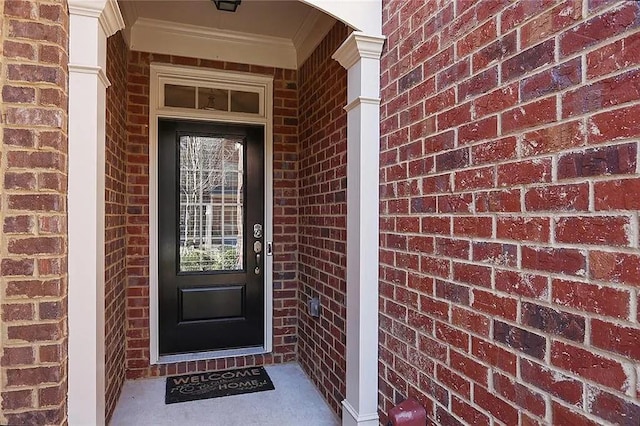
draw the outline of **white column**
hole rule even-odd
[[[347,278],[346,395],[343,405],[342,426],[377,426],[379,421],[377,412],[378,400],[378,261],[379,239],[379,186],[380,120],[379,116],[380,94],[380,56],[385,38],[353,32],[333,56],[348,72],[347,105],[347,189]]]
[[[104,222],[105,192],[105,126],[106,88],[110,85],[105,73],[106,59],[106,39],[125,26],[115,0],[69,0],[70,23],[69,32],[69,113],[68,230],[68,305],[69,341],[68,388],[68,417],[70,425],[101,425],[105,423],[105,393],[104,244],[105,226]]]

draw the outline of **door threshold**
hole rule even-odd
[[[268,351],[265,347],[261,346],[257,347],[253,347],[230,349],[201,352],[169,355],[160,355],[158,358],[157,364],[166,364],[179,362],[194,361],[208,360],[232,357],[241,356],[266,354]]]

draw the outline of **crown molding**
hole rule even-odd
[[[114,34],[125,27],[125,23],[116,0],[86,1],[88,0],[68,0],[69,11],[70,15],[76,15],[88,17],[97,18],[104,31],[108,37]]]
[[[321,42],[335,24],[336,20],[332,17],[314,8],[310,8],[308,13],[298,29],[292,40],[296,49],[297,57],[297,64],[299,68],[311,55],[315,49]]]
[[[337,50],[331,57],[340,63],[345,69],[349,69],[361,59],[372,59],[379,60],[381,55],[385,39],[387,39],[383,36],[373,36],[358,32],[353,32]]]
[[[107,36],[108,37],[114,34],[118,31],[125,28],[125,23],[118,4],[116,0],[107,0],[104,10],[99,19],[100,22]]]
[[[130,47],[133,50],[173,55],[177,55],[216,60],[292,69],[297,69],[296,48],[290,39],[215,29],[166,21],[143,18],[138,18],[131,28]]]

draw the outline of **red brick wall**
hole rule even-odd
[[[67,62],[68,19],[65,1],[0,1],[0,42],[0,83],[2,100],[0,104],[0,181],[2,185],[0,196],[0,220],[2,224],[0,255],[1,360],[0,365],[1,395],[0,424],[61,424],[66,422],[67,358],[67,223],[66,195],[67,191]]]
[[[127,117],[128,142],[127,147],[127,278],[127,321],[126,368],[128,378],[135,378],[254,365],[285,362],[296,359],[297,314],[296,249],[297,227],[297,172],[295,167],[297,159],[297,77],[295,71],[188,58],[149,54],[134,51],[129,53],[127,97],[128,102]],[[274,347],[272,354],[207,361],[189,362],[149,366],[149,176],[148,163],[149,65],[151,61],[274,75],[274,297]]]
[[[115,407],[125,376],[124,368],[125,338],[126,325],[125,316],[126,254],[126,198],[127,194],[126,161],[126,91],[127,85],[126,76],[128,51],[120,32],[107,40],[107,76],[111,84],[107,91],[106,125],[105,206],[105,329],[106,339],[105,345],[106,379],[106,416],[108,421]]]
[[[496,420],[507,424],[598,424],[606,421],[617,424],[637,424],[640,418],[638,374],[640,363],[638,215],[640,204],[640,179],[638,173],[638,142],[640,135],[640,3],[585,0],[557,1],[401,1],[384,1],[384,33],[389,37],[383,57],[381,128],[381,254],[380,409],[383,414],[400,399],[413,395],[424,403],[432,423],[484,425]]]
[[[299,362],[317,386],[334,411],[339,412],[345,395],[346,290],[346,113],[343,108],[346,104],[346,71],[331,56],[348,35],[348,29],[342,24],[336,24],[299,71],[300,122],[299,127],[299,246],[298,269],[300,285],[298,306],[299,324],[298,352]],[[317,318],[309,317],[306,303],[312,297],[319,297],[322,307],[321,316]]]

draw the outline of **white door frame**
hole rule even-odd
[[[158,136],[157,132],[158,118],[170,118],[240,124],[256,124],[264,126],[265,198],[264,237],[265,245],[273,241],[273,78],[269,76],[166,64],[152,63],[150,67],[149,118],[149,170],[150,274],[149,290],[150,318],[150,364],[157,364],[202,360],[249,355],[265,354],[272,351],[273,331],[273,258],[270,254],[264,257],[264,343],[262,347],[243,348],[161,356],[159,352],[159,317],[158,242]],[[260,112],[253,117],[246,114],[223,113],[215,111],[192,110],[164,107],[162,87],[165,83],[188,85],[209,84],[230,89],[246,87],[260,91]]]
[[[69,359],[68,418],[70,424],[105,424],[104,274],[104,182],[106,89],[109,84],[105,74],[107,38],[125,27],[117,0],[68,0],[70,16],[69,37],[69,187],[68,192]],[[383,42],[381,0],[300,0],[348,24],[359,32],[352,34],[333,56],[348,70],[347,140],[348,144],[347,233],[347,355],[346,399],[343,403],[343,425],[377,425],[378,277],[378,185],[370,184],[379,180],[378,173],[371,173],[371,166],[379,162],[379,124],[379,108],[380,54]]]

